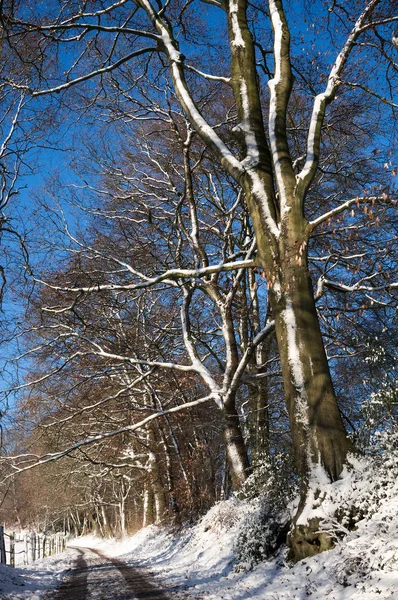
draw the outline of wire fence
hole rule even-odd
[[[11,533],[6,533],[3,526],[0,525],[0,563],[9,565],[13,567],[31,564],[36,560],[57,554],[65,550],[67,541],[69,534],[62,533],[50,534],[32,532],[22,534],[13,532]]]

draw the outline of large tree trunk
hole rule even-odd
[[[290,537],[290,542],[296,559],[317,553],[331,546],[331,538],[319,533],[319,521],[310,518],[309,523],[299,522],[308,498],[308,485],[313,486],[315,496],[319,490],[317,483],[322,469],[332,481],[338,479],[342,471],[348,452],[354,449],[347,435],[340,415],[321,333],[307,261],[308,224],[302,212],[302,203],[294,196],[293,183],[289,189],[289,179],[285,189],[284,212],[281,216],[279,231],[273,236],[258,214],[258,205],[253,202],[255,195],[245,182],[249,205],[255,214],[253,219],[258,239],[258,264],[264,269],[269,288],[269,299],[275,321],[276,338],[279,350],[283,380],[298,473],[301,478],[301,499]]]
[[[308,522],[300,522],[300,517],[307,502],[313,497],[319,495],[322,479],[321,468],[333,482],[340,476],[348,453],[353,450],[353,446],[346,433],[338,407],[321,333],[319,320],[316,309],[311,281],[307,266],[306,249],[301,245],[289,249],[282,264],[284,268],[280,270],[281,275],[272,288],[270,294],[271,305],[275,318],[276,336],[279,349],[283,379],[298,472],[301,477],[301,499],[294,521],[294,526],[289,537],[289,542],[296,560],[318,553],[332,546],[332,539],[327,534],[319,532],[319,520],[309,518]],[[308,486],[313,486],[314,496],[308,493]]]
[[[229,470],[234,491],[238,490],[246,480],[251,473],[251,469],[246,446],[243,436],[239,416],[237,412],[234,396],[223,406],[223,434]]]
[[[298,470],[306,484],[311,473],[312,465],[321,464],[332,480],[336,480],[340,475],[348,452],[352,449],[352,445],[346,434],[337,403],[320,329],[305,253],[297,255],[297,249],[293,248],[294,254],[287,262],[279,286],[274,286],[270,297],[275,319],[276,334],[280,355],[284,386]]]
[[[351,446],[344,429],[338,408],[323,344],[307,264],[308,223],[304,215],[304,199],[313,176],[312,167],[298,179],[292,163],[287,133],[287,112],[293,80],[290,62],[290,37],[281,1],[269,1],[270,16],[274,33],[274,77],[270,80],[269,141],[265,137],[256,69],[253,39],[246,18],[247,0],[239,0],[237,4],[229,2],[229,32],[231,40],[231,81],[238,110],[239,130],[242,143],[244,172],[238,178],[244,190],[257,241],[257,263],[264,269],[270,292],[270,300],[276,324],[276,335],[281,359],[283,378],[298,469],[303,481],[303,499],[313,465],[321,464],[333,480],[340,475],[346,455]],[[314,155],[307,159],[316,167],[320,127],[311,133],[315,146],[310,148]]]

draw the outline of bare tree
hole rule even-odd
[[[332,35],[327,49],[335,55],[330,65],[316,61],[320,71],[313,84],[307,82],[296,48],[291,49],[291,34],[286,15],[293,17],[293,7],[285,10],[280,0],[270,0],[267,11],[253,7],[261,17],[259,28],[247,18],[250,8],[245,0],[213,1],[203,9],[192,4],[181,9],[173,4],[155,5],[148,0],[138,0],[134,4],[124,1],[104,6],[94,2],[89,11],[84,8],[75,13],[73,3],[66,3],[58,15],[51,14],[41,23],[15,13],[6,17],[11,37],[23,40],[32,31],[41,36],[47,49],[67,45],[73,48],[71,65],[64,80],[57,74],[48,80],[48,85],[33,91],[21,82],[18,86],[38,97],[55,92],[66,92],[77,84],[85,84],[89,92],[91,79],[111,74],[118,98],[132,100],[135,118],[150,118],[160,103],[159,89],[168,90],[172,86],[174,97],[198,136],[242,193],[249,211],[256,241],[255,257],[247,250],[243,260],[214,265],[206,264],[193,229],[189,236],[200,262],[194,269],[169,269],[154,277],[132,270],[133,283],[112,285],[113,290],[140,289],[166,282],[172,285],[185,279],[191,283],[181,286],[184,296],[182,319],[190,365],[180,365],[180,370],[199,373],[207,380],[213,400],[219,396],[219,389],[211,385],[203,361],[198,360],[187,315],[194,291],[192,277],[199,277],[208,294],[215,294],[208,282],[212,274],[227,270],[237,271],[235,282],[243,277],[243,268],[255,266],[264,272],[276,332],[286,399],[298,470],[303,483],[298,519],[306,501],[308,485],[319,486],[317,475],[321,467],[332,480],[339,477],[348,452],[354,449],[346,433],[337,404],[317,313],[308,262],[308,249],[311,238],[322,225],[351,209],[356,203],[368,207],[369,203],[396,205],[395,192],[389,188],[363,192],[363,181],[360,177],[354,196],[330,198],[326,206],[309,218],[307,209],[315,185],[321,186],[320,155],[328,146],[322,143],[322,135],[340,114],[332,112],[336,96],[360,91],[372,97],[374,104],[396,109],[389,87],[396,79],[397,66],[391,41],[393,24],[398,18],[391,3],[373,0],[360,7],[354,0],[342,6],[333,3],[327,12],[320,6],[322,27]],[[220,66],[226,68],[225,56],[229,57],[231,76],[205,72],[214,68],[211,55],[199,63],[195,55],[195,18],[210,22],[209,13],[220,11],[229,31],[223,40]],[[335,284],[323,273],[318,291],[321,297],[324,284],[344,291],[393,291],[398,284],[392,281],[375,286],[377,270],[349,286]],[[298,525],[292,538],[297,557],[314,552],[317,522],[307,526]],[[302,126],[291,127],[290,102],[294,88],[293,70],[302,90]],[[227,98],[221,107],[236,105],[236,118],[223,117],[218,123],[213,118],[214,112],[206,107],[217,104],[215,90]],[[137,59],[137,74],[129,88],[124,85],[124,69],[129,69],[133,59]],[[93,292],[100,286],[96,283],[92,286],[69,286],[65,291],[77,297],[83,293]],[[159,83],[156,93],[140,85],[148,71]],[[222,302],[219,306],[226,338],[230,336],[227,305]],[[375,67],[378,60],[385,68],[384,82],[375,88]],[[133,363],[169,369],[169,362],[134,359]],[[209,93],[197,99],[193,91],[197,82],[203,79]],[[230,355],[236,375],[248,362]],[[111,359],[111,353],[97,344],[97,355]],[[190,171],[187,167],[185,174],[188,199]],[[372,68],[365,70],[358,65],[366,59]],[[104,83],[95,97],[100,100],[106,88]],[[266,41],[262,46],[256,39],[263,34]],[[341,22],[345,23],[343,33],[337,32]],[[176,39],[182,37],[183,54]],[[268,98],[263,98],[266,82],[268,86]]]

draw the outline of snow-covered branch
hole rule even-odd
[[[398,289],[398,282],[386,283],[382,285],[367,285],[365,282],[369,281],[376,277],[380,273],[375,273],[375,274],[362,278],[354,284],[349,285],[330,280],[323,275],[318,280],[315,297],[318,299],[323,295],[325,287],[343,293],[350,293],[362,291],[373,292],[388,291]]]
[[[190,65],[186,64],[185,63],[185,68],[190,71],[194,72],[204,78],[211,81],[217,81],[230,85],[231,83],[231,78],[229,77],[219,76],[206,73]]]
[[[68,89],[73,86],[111,72],[132,59],[141,55],[158,51],[156,46],[154,47],[148,47],[137,50],[128,54],[112,64],[102,68],[96,69],[79,77],[77,77],[60,85],[41,90],[33,91],[30,88],[16,84],[12,84],[17,88],[21,88],[31,93],[32,97],[38,97],[55,93],[60,93],[60,92]]]
[[[128,284],[100,284],[91,286],[71,287],[56,286],[42,280],[37,279],[38,282],[56,291],[76,293],[90,293],[108,290],[115,291],[128,291],[137,290],[150,287],[160,283],[165,283],[169,285],[176,286],[179,279],[184,279],[201,278],[214,273],[220,273],[224,271],[229,271],[238,270],[244,268],[250,268],[255,266],[255,259],[231,262],[197,269],[172,269],[155,278],[149,278],[144,282]]]
[[[184,289],[184,297],[181,309],[181,313],[182,333],[185,347],[192,363],[192,366],[209,388],[219,408],[222,406],[222,402],[219,388],[215,380],[212,376],[199,356],[191,335],[189,313],[189,309],[192,298],[192,290]]]
[[[371,0],[357,20],[344,45],[337,57],[330,71],[324,92],[317,95],[314,102],[307,140],[306,162],[303,168],[296,178],[297,182],[297,191],[300,197],[304,198],[305,194],[309,187],[315,175],[318,166],[319,154],[321,139],[321,131],[324,120],[327,105],[332,101],[341,82],[340,76],[348,60],[356,41],[362,32],[363,25],[366,23],[381,0]]]
[[[269,131],[271,150],[279,193],[282,219],[289,208],[289,200],[293,199],[293,191],[295,180],[293,168],[288,145],[286,127],[286,116],[292,84],[292,76],[290,60],[290,35],[281,0],[269,0],[270,15],[274,36],[274,77],[268,81],[268,85],[270,92],[269,123]]]
[[[76,443],[61,451],[38,457],[28,454],[13,456],[3,457],[2,462],[10,465],[14,471],[10,474],[4,477],[3,482],[17,474],[60,459],[69,455],[81,448],[100,442],[124,433],[136,431],[144,427],[149,423],[161,417],[179,412],[212,401],[216,399],[213,394],[207,396],[175,407],[155,412],[137,423],[119,428],[115,430],[104,432],[94,436],[89,437]],[[11,461],[23,460],[26,461],[33,460],[33,463],[23,467],[20,467]]]
[[[169,58],[172,77],[176,94],[187,117],[195,129],[205,142],[217,155],[227,170],[234,178],[239,179],[243,172],[240,162],[221,139],[216,132],[205,119],[198,108],[189,90],[186,82],[183,63],[184,59],[183,55],[179,51],[177,42],[170,26],[160,15],[149,0],[139,0],[140,5],[147,13],[152,23],[158,32],[162,42],[164,50]]]
[[[256,335],[252,342],[248,347],[241,358],[238,366],[235,372],[226,395],[227,397],[235,392],[238,387],[243,375],[250,360],[257,347],[274,331],[275,327],[275,323],[273,320],[268,322],[264,328]]]
[[[308,223],[309,230],[312,231],[321,224],[327,221],[337,215],[349,209],[354,205],[363,204],[369,204],[382,203],[391,204],[392,206],[396,206],[398,202],[396,198],[386,194],[379,196],[367,196],[357,197],[350,199],[320,216]]]

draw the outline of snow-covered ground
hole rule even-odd
[[[88,536],[70,541],[75,546],[96,548],[109,557],[118,557],[140,567],[145,567],[154,580],[171,590],[185,590],[185,598],[216,600],[302,600],[309,598],[316,600],[363,600],[398,599],[398,451],[389,450],[389,454],[374,461],[369,459],[353,460],[353,470],[345,472],[341,480],[333,484],[324,484],[323,503],[314,508],[325,529],[341,535],[333,550],[292,565],[286,561],[286,549],[246,571],[248,563],[238,565],[236,558],[236,546],[244,531],[248,531],[259,514],[258,502],[233,499],[217,504],[195,525],[177,532],[151,526],[124,540],[106,539]],[[43,599],[44,590],[53,588],[71,566],[77,551],[70,549],[66,553],[38,562],[23,569],[1,568],[0,573],[0,598]],[[344,520],[336,520],[336,509],[343,509],[351,515],[350,532]],[[350,507],[355,506],[356,510],[354,518]],[[352,530],[352,518],[356,524]],[[239,554],[245,558],[245,552]]]
[[[49,590],[55,589],[61,582],[66,573],[72,569],[76,559],[75,552],[71,550],[70,550],[49,558],[37,561],[28,567],[18,568],[13,568],[8,566],[0,565],[0,598],[12,600],[39,600],[44,599],[45,593]]]

